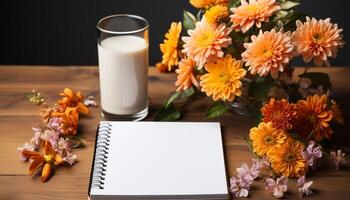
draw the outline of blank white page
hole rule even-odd
[[[166,196],[181,195],[186,196],[191,195],[228,195],[224,159],[222,139],[219,123],[186,122],[110,122],[112,126],[111,140],[104,189],[91,189],[91,195],[134,196]]]

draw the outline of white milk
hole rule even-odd
[[[109,113],[119,115],[125,115],[134,114],[145,109],[148,105],[148,92],[147,88],[148,78],[148,44],[143,38],[135,36],[113,36],[115,37],[110,37],[102,41],[98,46],[99,71],[100,75],[101,105],[103,110]]]

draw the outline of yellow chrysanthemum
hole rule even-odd
[[[337,52],[339,47],[343,47],[344,43],[341,33],[343,30],[338,28],[337,24],[330,23],[330,19],[321,20],[317,21],[315,18],[311,18],[307,17],[305,24],[298,20],[296,23],[297,27],[296,31],[292,35],[293,41],[297,48],[297,52],[302,55],[304,62],[310,62],[313,58],[316,65],[321,65],[324,63],[329,66],[330,64],[327,57],[336,57]]]
[[[224,53],[221,49],[227,47],[231,44],[232,40],[229,34],[232,30],[231,28],[227,28],[224,24],[216,25],[218,24],[212,24],[208,23],[204,16],[201,21],[197,22],[194,30],[189,30],[188,33],[189,36],[181,37],[185,44],[182,46],[184,47],[182,51],[184,53],[189,57],[196,61],[197,66],[201,69],[205,63],[213,62],[220,58],[224,57]]]
[[[253,35],[251,38],[253,40],[249,43],[243,43],[246,50],[242,55],[242,59],[246,62],[246,66],[250,66],[249,67],[251,74],[258,74],[261,76],[266,76],[270,73],[273,78],[278,78],[279,72],[283,72],[285,70],[285,66],[289,63],[290,59],[294,56],[294,47],[291,40],[290,31],[285,33],[281,31],[277,32],[273,29],[270,31],[260,32],[258,36]]]
[[[176,83],[175,84],[178,88],[177,87],[177,91],[186,90],[194,85],[197,87],[198,87],[198,82],[194,75],[193,71],[195,67],[195,61],[190,58],[183,58],[179,63],[179,67],[176,71],[177,75],[178,74]]]
[[[224,101],[233,101],[236,96],[241,96],[241,88],[242,84],[240,79],[245,76],[246,72],[242,67],[241,61],[237,61],[228,54],[223,58],[219,59],[214,63],[209,63],[205,65],[205,69],[209,72],[200,77],[200,84],[202,87],[201,91],[206,93],[208,97],[211,96],[215,101],[221,99]]]
[[[267,22],[269,21],[269,17],[273,15],[276,11],[280,10],[281,8],[278,4],[277,6],[276,0],[249,0],[249,4],[246,0],[241,0],[241,6],[234,8],[231,9],[232,13],[231,18],[232,23],[233,21],[233,26],[237,31],[241,29],[243,33],[247,32],[254,24],[259,28],[261,27],[262,22]]]
[[[214,24],[221,21],[223,19],[229,15],[228,7],[226,6],[221,5],[217,5],[212,7],[204,14],[204,16],[209,23]]]
[[[207,8],[211,6],[220,4],[221,5],[226,5],[228,4],[228,0],[190,0],[190,4],[194,6],[195,8],[199,8],[199,9],[203,8]]]
[[[304,175],[307,168],[307,164],[301,153],[301,152],[304,148],[304,145],[300,142],[291,138],[287,138],[283,145],[278,145],[274,146],[268,151],[267,155],[270,161],[272,169],[273,169],[275,173],[280,174],[284,176],[291,177],[296,177]]]
[[[178,49],[178,45],[180,34],[182,29],[181,22],[175,23],[177,22],[173,22],[169,30],[165,35],[165,38],[164,43],[160,44],[160,49],[163,55],[162,58],[162,63],[167,66],[168,66],[168,70],[171,71],[172,67],[178,64],[178,60],[179,54]]]
[[[308,96],[306,100],[299,100],[297,103],[298,117],[295,128],[297,133],[305,138],[311,138],[317,140],[321,140],[324,138],[330,139],[331,135],[332,135],[333,131],[330,126],[330,123],[333,118],[333,114],[332,110],[328,106],[328,99],[326,95],[319,96],[318,94],[313,96]]]
[[[276,145],[280,145],[284,143],[287,137],[283,130],[274,128],[271,122],[268,123],[262,122],[258,125],[258,127],[251,128],[249,136],[253,143],[253,150],[257,155],[261,157],[266,155],[266,154],[272,147]]]

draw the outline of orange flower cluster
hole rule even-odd
[[[261,108],[262,116],[262,121],[258,126],[251,129],[249,135],[252,142],[253,151],[260,157],[267,157],[275,173],[285,176],[296,177],[304,175],[308,167],[306,158],[304,158],[301,152],[304,150],[304,145],[298,140],[291,136],[291,133],[296,133],[307,141],[316,140],[329,139],[333,132],[330,126],[331,120],[338,122],[343,122],[339,106],[334,102],[329,101],[326,95],[309,96],[306,100],[300,100],[296,103],[290,103],[284,99],[281,100],[271,99]],[[335,109],[337,114],[335,115]]]
[[[52,174],[54,164],[55,165],[61,165],[67,163],[71,165],[76,161],[76,155],[72,154],[71,138],[77,134],[79,114],[90,114],[89,108],[82,103],[83,95],[79,92],[75,93],[70,88],[65,88],[63,92],[58,94],[63,97],[54,106],[50,107],[45,104],[46,107],[40,110],[40,114],[45,125],[45,129],[39,128],[33,128],[35,135],[30,141],[18,149],[21,155],[22,161],[33,160],[29,168],[29,174],[31,175],[41,170],[41,181],[44,182],[48,181]]]
[[[333,132],[330,125],[331,121],[335,121],[342,125],[343,119],[340,108],[336,102],[330,101],[326,95],[315,95],[313,96],[308,96],[306,100],[299,100],[296,104],[290,103],[286,99],[278,100],[272,99],[261,108],[261,111],[263,116],[262,121],[267,122],[272,122],[273,127],[284,130],[289,131],[291,130],[295,132],[306,139],[321,140],[325,138],[329,139]]]

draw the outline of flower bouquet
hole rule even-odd
[[[156,65],[160,71],[175,71],[177,75],[176,85],[178,90],[166,101],[156,117],[156,120],[177,120],[181,115],[181,106],[173,106],[178,102],[186,101],[190,103],[205,96],[212,97],[213,103],[206,111],[205,116],[210,118],[219,116],[228,110],[245,115],[259,115],[261,106],[270,98],[285,99],[294,102],[313,94],[326,94],[331,88],[331,83],[327,74],[305,70],[295,82],[292,78],[293,70],[289,63],[293,58],[301,56],[306,63],[313,60],[316,65],[330,65],[328,57],[336,57],[337,52],[344,44],[340,29],[328,19],[320,20],[295,12],[294,8],[299,5],[299,0],[237,0],[189,0],[191,4],[200,11],[195,15],[184,10],[183,22],[173,22],[165,37],[164,43],[160,44],[160,49],[163,55],[162,62]],[[187,35],[181,37],[182,32],[186,31]]]
[[[231,192],[237,197],[247,197],[254,180],[258,178],[265,180],[267,192],[280,199],[288,189],[288,178],[297,178],[296,184],[301,196],[311,194],[312,181],[306,181],[306,175],[320,164],[319,159],[327,159],[334,162],[336,169],[345,162],[345,155],[341,150],[333,151],[329,147],[329,141],[333,133],[332,127],[345,123],[339,106],[331,97],[331,81],[326,73],[310,72],[308,66],[297,78],[293,80],[293,69],[290,64],[292,59],[300,56],[307,63],[313,61],[317,66],[330,65],[329,58],[336,57],[337,52],[344,44],[340,29],[328,19],[317,19],[295,12],[294,8],[299,5],[299,0],[189,0],[191,4],[200,10],[195,14],[184,11],[183,22],[173,22],[160,47],[163,61],[155,66],[161,71],[175,71],[177,75],[176,85],[177,89],[165,102],[156,115],[155,120],[176,120],[180,118],[182,105],[187,105],[201,98],[209,97],[213,103],[205,110],[205,116],[209,118],[217,117],[229,110],[239,114],[256,116],[259,123],[250,130],[249,137],[243,138],[255,156],[250,168],[246,163],[237,169],[237,175],[231,178]],[[181,33],[186,31],[187,35],[180,37]]]

